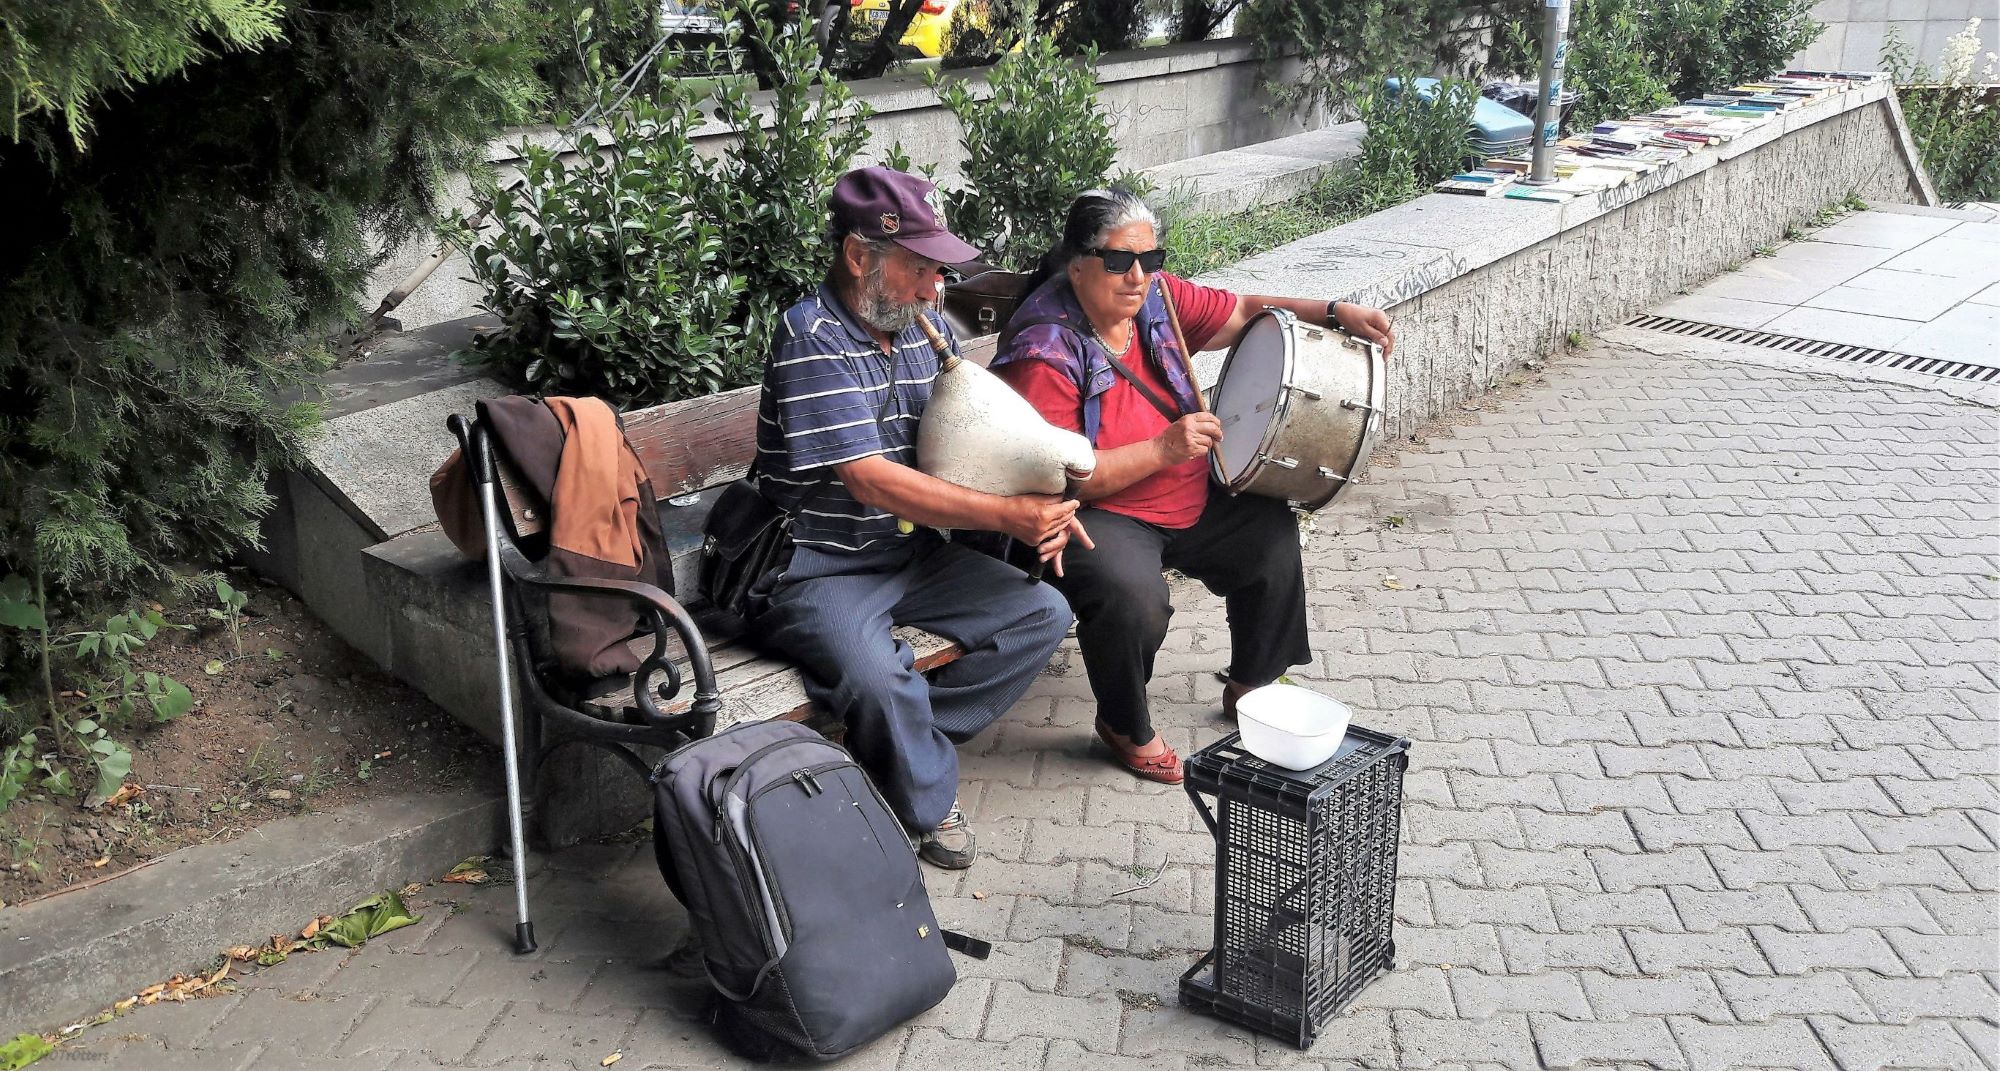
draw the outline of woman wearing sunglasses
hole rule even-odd
[[[1383,312],[1349,303],[1238,294],[1190,283],[1167,273],[1156,217],[1138,197],[1125,191],[1092,190],[1072,203],[1059,244],[1044,257],[1032,291],[1003,330],[991,369],[1029,400],[1049,423],[1084,434],[1096,447],[1098,469],[1077,491],[1085,506],[1076,516],[1095,537],[1095,549],[1068,548],[1064,575],[1050,578],[1072,604],[1085,667],[1098,705],[1096,730],[1119,764],[1143,778],[1171,784],[1182,781],[1181,758],[1152,729],[1146,690],[1173,611],[1162,566],[1195,578],[1226,600],[1232,651],[1222,705],[1231,717],[1238,697],[1311,659],[1299,540],[1289,507],[1277,499],[1212,492],[1207,454],[1223,437],[1220,421],[1202,408],[1188,359],[1195,351],[1232,347],[1254,316],[1266,307],[1285,308],[1308,324],[1336,326],[1391,350],[1394,334]]]

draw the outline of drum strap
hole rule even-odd
[[[1138,378],[1117,356],[1109,354],[1107,349],[1107,360],[1113,370],[1141,393],[1144,398],[1172,424],[1186,415]],[[1070,321],[1060,317],[1037,317],[1018,323],[1010,323],[1000,337],[997,349],[1005,350],[1015,336],[1027,328],[1043,325],[1059,326],[1082,338],[1083,336]],[[1178,324],[1174,323],[1176,337],[1179,338]],[[1144,349],[1143,343],[1137,348]]]
[[[1140,379],[1117,358],[1113,357],[1109,362],[1113,370],[1132,386],[1157,410],[1172,424],[1185,415],[1172,406],[1155,391]]]

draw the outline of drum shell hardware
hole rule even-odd
[[[1215,480],[1232,494],[1249,493],[1282,499],[1313,512],[1333,503],[1363,472],[1386,415],[1386,363],[1379,346],[1336,330],[1302,324],[1287,310],[1267,309],[1253,320],[1226,359],[1212,395],[1212,409],[1224,423],[1224,445],[1209,454]],[[1243,440],[1231,436],[1255,436],[1255,452],[1245,458]],[[1269,352],[1274,339],[1280,343],[1280,353]],[[1232,391],[1231,371],[1240,373]],[[1275,391],[1268,385],[1275,371]]]

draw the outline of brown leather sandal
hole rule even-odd
[[[1181,757],[1170,747],[1163,744],[1164,750],[1156,755],[1144,756],[1137,753],[1137,747],[1111,730],[1100,720],[1095,727],[1098,736],[1113,753],[1114,760],[1127,770],[1142,778],[1170,785],[1181,784],[1184,779]]]

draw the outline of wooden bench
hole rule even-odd
[[[547,640],[547,618],[535,590],[576,589],[577,583],[546,577],[533,562],[546,528],[544,503],[496,451],[497,486],[507,526],[501,556],[508,589],[510,645],[522,699],[523,773],[530,781],[542,755],[569,741],[605,746],[643,773],[648,765],[634,745],[671,746],[709,727],[693,724],[701,674],[689,639],[700,645],[715,686],[713,732],[747,721],[782,719],[805,722],[833,736],[843,727],[809,700],[800,669],[749,642],[732,619],[703,605],[691,589],[672,595],[649,585],[594,582],[596,591],[633,598],[651,617],[655,628],[628,641],[642,668],[629,679],[601,682],[581,693],[557,675]],[[713,396],[624,413],[626,435],[647,469],[661,503],[663,527],[673,533],[698,535],[712,492],[745,475],[754,455],[759,387],[752,386]],[[951,640],[914,628],[898,627],[895,634],[913,648],[917,670],[927,672],[952,662],[964,652]],[[691,578],[698,540],[682,539],[676,573]]]

